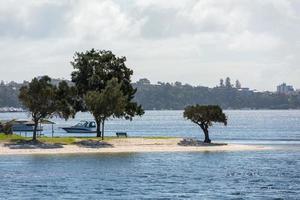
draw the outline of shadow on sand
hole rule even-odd
[[[183,146],[223,146],[228,144],[225,143],[205,143],[202,141],[201,141],[194,139],[190,138],[186,138],[182,140],[178,143],[178,145]]]
[[[90,148],[109,148],[113,147],[113,145],[106,142],[94,140],[83,140],[81,141],[73,143],[81,147]]]
[[[63,145],[59,143],[55,143],[51,144],[38,141],[26,140],[19,139],[17,140],[12,140],[11,143],[4,144],[4,146],[9,147],[11,149],[48,149],[63,148]]]

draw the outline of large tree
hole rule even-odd
[[[130,120],[136,115],[142,115],[144,112],[141,106],[133,101],[136,90],[131,84],[131,77],[134,72],[125,65],[126,57],[118,57],[114,55],[111,51],[90,49],[92,50],[84,52],[79,52],[75,53],[74,59],[71,63],[75,70],[71,73],[72,78],[72,82],[74,82],[78,92],[79,100],[75,109],[79,111],[89,111],[85,101],[86,100],[85,96],[90,92],[100,92],[105,89],[109,81],[114,78],[121,84],[120,89],[126,98],[125,108],[122,113],[118,113],[118,117],[123,117]]]
[[[66,119],[70,116],[74,116],[75,112],[73,110],[71,105],[70,107],[65,99],[71,93],[67,90],[65,81],[60,83],[58,89],[55,85],[51,84],[51,80],[48,76],[44,76],[40,78],[35,78],[27,85],[20,88],[19,98],[22,103],[28,110],[31,116],[34,123],[33,136],[33,141],[36,141],[37,137],[37,128],[39,123],[44,119],[50,118],[54,115],[57,115]]]
[[[107,85],[101,92],[97,91],[92,91],[88,92],[85,98],[86,105],[88,109],[93,115],[96,122],[97,128],[97,137],[101,137],[100,127],[101,122],[102,124],[102,139],[104,139],[104,124],[107,119],[112,116],[114,117],[118,117],[122,116],[122,115],[125,110],[127,101],[127,97],[123,95],[121,88],[121,83],[118,83],[118,80],[114,78],[115,79],[109,80]]]
[[[227,118],[220,107],[216,105],[197,105],[199,104],[192,106],[187,106],[184,111],[184,117],[190,120],[194,123],[201,127],[204,133],[205,138],[204,142],[207,143],[211,143],[211,141],[209,137],[209,133],[208,128],[213,125],[213,121],[214,122],[224,123],[224,125],[227,125]]]

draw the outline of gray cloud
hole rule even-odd
[[[135,73],[134,78],[147,77],[153,81],[180,81],[198,85],[205,85],[214,86],[220,77],[231,76],[233,80],[239,78],[244,85],[262,90],[274,90],[276,85],[284,81],[294,85],[300,89],[300,68],[298,64],[300,60],[300,42],[298,38],[300,33],[300,2],[296,0],[247,0],[243,1],[233,0],[216,1],[208,0],[175,0],[171,1],[149,0],[64,0],[40,1],[34,0],[22,1],[22,5],[17,1],[10,1],[0,0],[0,47],[2,51],[0,58],[0,79],[21,81],[37,75],[47,74],[51,76],[68,78],[72,69],[69,63],[75,51],[84,51],[91,48],[106,49],[111,49],[118,55],[125,55],[128,59],[128,65],[134,69]]]

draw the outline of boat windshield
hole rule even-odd
[[[74,126],[76,127],[86,127],[88,123],[87,121],[83,121],[79,122],[79,123]]]

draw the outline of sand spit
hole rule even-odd
[[[272,147],[268,147],[259,145],[248,145],[236,144],[200,146],[182,146],[177,144],[183,139],[181,138],[155,139],[136,138],[122,138],[110,140],[104,143],[95,142],[95,143],[87,141],[80,144],[68,145],[62,145],[58,148],[47,148],[31,147],[25,146],[23,149],[23,146],[9,146],[4,144],[0,144],[0,155],[15,155],[19,154],[24,155],[29,154],[73,154],[96,153],[131,153],[154,152],[213,152],[224,151],[228,152],[233,151],[249,151],[268,150]]]

